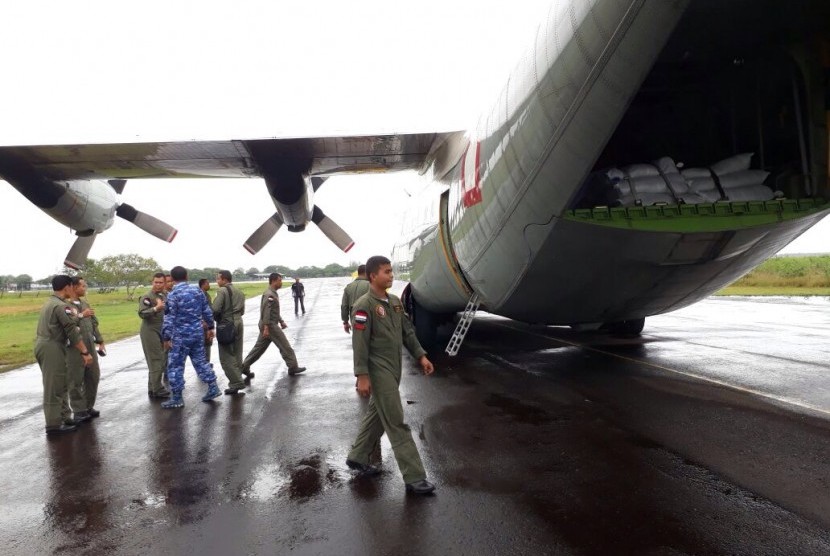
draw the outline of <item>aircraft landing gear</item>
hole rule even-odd
[[[634,319],[609,323],[606,323],[603,327],[613,334],[618,335],[631,337],[640,335],[644,327],[645,318],[640,318],[638,319]]]
[[[405,310],[409,313],[414,325],[417,338],[419,342],[424,349],[429,349],[436,343],[437,335],[438,320],[437,315],[429,311],[422,306],[414,299],[408,284],[401,296]]]

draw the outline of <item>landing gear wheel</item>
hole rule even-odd
[[[608,329],[612,334],[631,337],[639,336],[644,328],[645,318],[640,318],[638,319],[634,319],[610,323],[606,324]]]
[[[437,333],[437,323],[436,315],[422,307],[418,302],[413,299],[413,315],[416,335],[420,344],[426,349],[430,349],[436,343]]]
[[[429,349],[435,344],[437,336],[437,315],[423,308],[414,298],[411,291],[411,285],[407,285],[402,293],[401,298],[405,309],[410,316],[413,322],[418,340],[422,347]]]

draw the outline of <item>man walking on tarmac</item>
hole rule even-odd
[[[220,323],[225,323],[234,328],[234,337],[232,342],[225,344],[219,343],[219,354],[220,362],[228,380],[228,387],[225,391],[226,395],[244,394],[245,383],[241,375],[243,340],[243,323],[242,319],[245,309],[245,298],[244,293],[236,289],[232,284],[232,273],[227,270],[222,270],[217,274],[216,279],[219,290],[212,305],[212,310],[218,327]]]
[[[162,335],[165,347],[169,350],[167,370],[171,393],[170,399],[161,404],[164,409],[179,408],[184,406],[182,394],[185,385],[184,374],[185,359],[189,356],[200,379],[208,385],[208,390],[201,400],[207,402],[221,395],[213,368],[205,358],[203,320],[208,323],[208,334],[212,338],[214,327],[213,314],[202,291],[196,286],[187,283],[187,270],[179,265],[170,270],[174,285],[165,302]]]
[[[52,280],[53,293],[41,309],[36,332],[37,337],[34,349],[34,354],[42,372],[44,393],[43,398],[43,408],[46,424],[46,434],[57,434],[75,431],[78,426],[64,424],[61,414],[64,399],[67,389],[67,350],[77,350],[80,354],[84,365],[91,365],[92,357],[84,343],[74,317],[74,310],[63,300],[71,294],[71,278],[66,275],[56,275]]]
[[[302,284],[300,278],[296,277],[294,282],[291,286],[292,295],[294,300],[294,308],[295,316],[298,316],[298,304],[301,309],[303,315],[305,314],[304,299],[305,293],[304,288],[304,284]]]
[[[270,273],[269,278],[269,288],[262,294],[259,325],[260,334],[254,346],[246,357],[242,364],[242,374],[249,380],[254,378],[254,374],[249,368],[261,357],[272,342],[277,346],[288,368],[288,374],[292,376],[305,372],[306,368],[298,365],[295,353],[282,330],[288,328],[280,314],[280,306],[278,292],[282,286],[282,276],[278,273]]]
[[[354,372],[358,379],[358,394],[371,397],[356,439],[346,459],[347,466],[365,475],[376,475],[381,471],[369,463],[369,455],[385,431],[388,436],[407,490],[416,494],[430,494],[436,487],[426,480],[426,474],[410,429],[405,423],[399,391],[402,367],[401,350],[403,345],[417,359],[426,375],[433,374],[434,368],[417,340],[413,326],[404,312],[401,300],[386,290],[392,286],[394,277],[390,260],[381,256],[373,256],[365,263],[370,285],[370,291],[356,301],[353,313],[354,330],[352,338],[354,357]]]

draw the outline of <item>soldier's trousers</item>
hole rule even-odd
[[[229,383],[228,388],[244,388],[245,384],[242,378],[243,324],[241,318],[236,318],[234,322],[236,337],[233,343],[225,345],[219,344],[219,353],[220,363],[225,373]]]
[[[405,483],[412,483],[426,478],[426,474],[409,426],[405,424],[399,389],[400,378],[388,371],[380,370],[372,370],[369,375],[372,387],[372,395],[355,441],[347,458],[363,464],[369,464],[369,456],[384,432],[388,435],[397,462]]]
[[[38,339],[35,344],[34,353],[42,372],[43,388],[43,408],[46,426],[60,426],[63,420],[61,414],[67,387],[67,369],[66,360],[67,350],[62,342]]]
[[[250,367],[261,357],[272,342],[279,350],[281,355],[289,369],[293,369],[298,367],[297,358],[284,333],[279,326],[269,326],[269,337],[264,337],[260,334],[254,346],[246,357],[242,364],[242,372],[246,374],[250,371]]]
[[[304,299],[304,297],[295,297],[294,300],[294,305],[295,315],[299,314],[298,313],[298,304],[301,309],[302,309],[302,313],[305,314]]]
[[[162,383],[162,379],[165,375],[167,367],[167,358],[160,335],[156,331],[151,328],[142,326],[140,330],[140,337],[144,353],[148,368],[148,392],[155,394],[161,393],[166,391]]]
[[[217,380],[211,363],[206,360],[204,346],[204,337],[201,331],[191,336],[174,336],[171,349],[168,354],[167,373],[171,391],[175,394],[181,393],[185,387],[184,370],[186,358],[190,358],[200,380],[208,384]]]
[[[87,411],[88,407],[85,392],[85,378],[86,370],[84,366],[83,359],[77,349],[71,347],[67,349],[66,361],[67,371],[67,395],[64,397],[62,407],[62,417],[65,419],[71,418],[71,414],[74,410],[75,413]],[[89,351],[91,355],[94,351]]]

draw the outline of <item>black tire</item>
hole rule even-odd
[[[414,298],[412,298],[413,314],[413,319],[417,338],[422,347],[427,350],[431,348],[435,345],[437,337],[437,322],[436,315],[422,307]]]
[[[610,323],[608,323],[608,328],[612,334],[630,337],[635,337],[640,335],[644,327],[645,318],[640,318]]]

